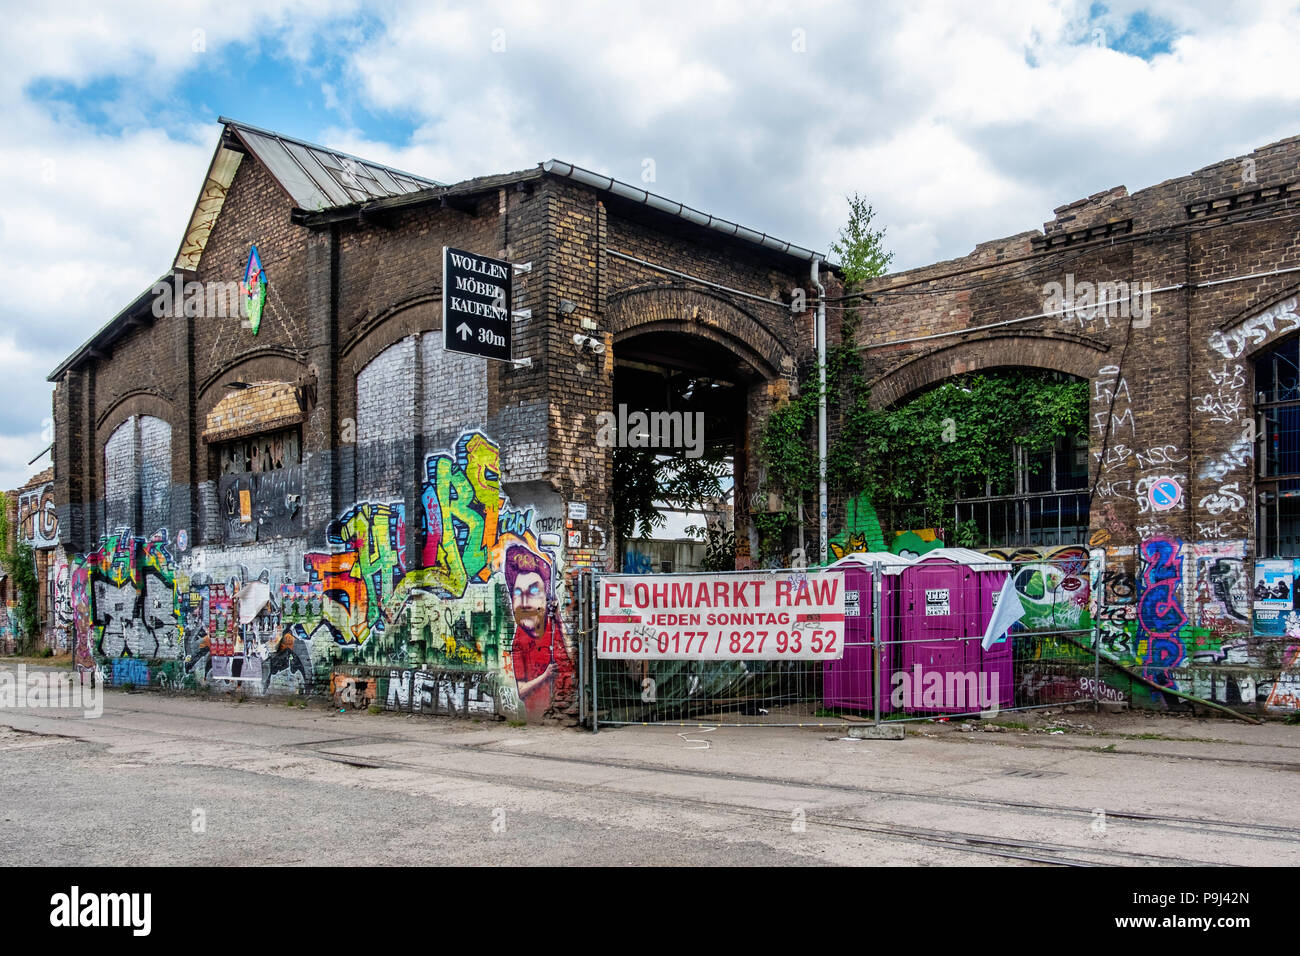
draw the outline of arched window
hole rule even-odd
[[[1300,338],[1293,337],[1255,358],[1255,409],[1259,442],[1256,485],[1258,510],[1257,531],[1257,553],[1260,558],[1300,556]]]
[[[130,417],[116,428],[104,446],[105,506],[105,527],[109,532],[128,528],[141,535],[149,535],[170,523],[171,499],[171,427],[165,420],[145,415]]]
[[[1085,380],[1056,371],[1010,367],[949,379],[895,409],[905,414],[899,425],[922,430],[902,433],[942,436],[942,444],[922,442],[924,448],[934,449],[934,468],[917,461],[914,473],[894,476],[896,482],[928,495],[925,501],[914,498],[888,508],[888,524],[895,531],[942,528],[945,543],[977,547],[1073,545],[1086,543],[1089,529],[1089,487],[1088,386]],[[1003,447],[1010,453],[990,457],[998,463],[991,473],[975,470],[957,454],[944,451],[944,445],[959,448]],[[963,477],[949,478],[957,467]]]

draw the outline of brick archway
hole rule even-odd
[[[623,290],[611,296],[606,312],[606,318],[615,343],[650,332],[678,332],[707,339],[730,350],[751,367],[755,377],[770,379],[793,373],[794,360],[790,350],[758,315],[720,295],[681,284],[656,284]]]
[[[940,347],[905,361],[880,375],[872,383],[872,404],[877,407],[888,407],[948,378],[980,370],[1014,366],[1055,370],[1087,380],[1094,379],[1100,368],[1113,363],[1109,347],[1082,336],[1046,335],[1007,332]]]

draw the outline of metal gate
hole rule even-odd
[[[580,672],[582,676],[581,718],[593,731],[605,725],[846,728],[889,721],[938,720],[1096,701],[1121,694],[1102,680],[1092,600],[1100,574],[1082,550],[1067,557],[1041,557],[1022,551],[1018,560],[999,562],[974,553],[947,549],[950,557],[911,560],[889,555],[863,555],[835,566],[845,572],[846,600],[843,655],[835,660],[609,660],[598,655],[600,580],[629,577],[586,572],[579,579]],[[1024,612],[1003,639],[983,647],[984,629],[1004,594],[1013,594]],[[675,579],[681,575],[637,575],[638,580]],[[771,569],[765,575],[799,574],[798,569]]]

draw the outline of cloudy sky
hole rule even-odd
[[[874,204],[897,270],[965,254],[978,242],[1041,226],[1056,206],[1121,183],[1133,191],[1300,132],[1300,83],[1295,79],[1300,3],[836,2],[457,3],[305,2],[95,3],[6,4],[0,42],[0,107],[8,126],[0,145],[0,278],[10,291],[0,306],[0,488],[13,488],[49,461],[25,464],[49,442],[50,370],[170,266],[218,136],[219,114],[331,146],[445,182],[530,166],[553,156],[636,183],[653,159],[654,191],[803,245],[826,250],[846,212],[845,193],[860,190]]]

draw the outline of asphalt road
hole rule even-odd
[[[963,732],[954,724],[918,724],[904,741],[851,741],[830,730],[723,728],[706,734],[675,728],[618,728],[598,733],[329,709],[109,691],[102,717],[87,720],[78,710],[0,709],[0,852],[7,864],[327,865],[736,864],[1252,865],[1300,863],[1300,808],[1294,798],[1300,765],[1300,727],[1139,715],[1004,714],[1002,732]]]

